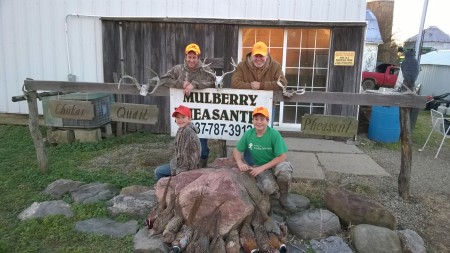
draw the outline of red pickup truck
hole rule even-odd
[[[361,85],[363,90],[370,90],[377,89],[383,87],[394,88],[397,80],[400,69],[400,67],[396,65],[390,64],[381,64],[376,67],[375,72],[371,72],[365,71],[362,74],[362,83]]]

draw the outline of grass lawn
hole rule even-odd
[[[35,149],[27,126],[0,125],[0,132],[0,204],[0,252],[133,252],[132,241],[132,235],[121,239],[104,236],[89,235],[75,231],[75,222],[96,217],[109,217],[105,203],[82,205],[72,203],[69,196],[65,196],[64,200],[71,204],[75,215],[70,218],[58,216],[21,221],[17,218],[18,214],[35,202],[51,200],[51,198],[42,193],[48,184],[58,179],[68,179],[82,181],[86,183],[95,182],[111,183],[120,188],[136,184],[150,186],[154,184],[153,172],[149,170],[138,170],[126,173],[119,170],[101,169],[92,170],[82,169],[93,158],[127,144],[134,143],[167,143],[171,138],[167,136],[137,133],[119,137],[108,138],[98,143],[77,143],[47,147],[49,163],[49,172],[45,173],[40,172],[37,166]],[[118,216],[118,220],[128,218]]]

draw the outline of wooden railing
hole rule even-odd
[[[398,189],[399,195],[406,200],[410,195],[410,185],[412,150],[411,151],[412,142],[410,124],[410,112],[411,108],[425,108],[426,100],[425,96],[394,94],[384,95],[373,93],[354,93],[332,92],[307,92],[301,95],[295,95],[289,98],[284,97],[281,92],[274,92],[274,101],[310,103],[338,104],[345,105],[371,105],[394,106],[400,107],[401,145],[401,168],[398,179]],[[113,94],[122,94],[139,95],[139,91],[134,84],[121,84],[119,88],[117,83],[68,82],[62,81],[26,80],[24,83],[25,94],[13,97],[13,101],[27,100],[29,109],[29,127],[30,131],[36,151],[39,168],[42,171],[48,171],[48,162],[45,148],[41,132],[39,130],[37,98],[43,96],[54,95],[60,93],[83,92],[92,93],[97,92]],[[170,91],[166,88],[161,88],[153,93],[152,96],[168,96]],[[38,91],[46,91],[39,94]]]

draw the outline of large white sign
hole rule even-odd
[[[179,105],[187,106],[191,109],[193,123],[199,128],[199,132],[198,136],[201,138],[231,140],[239,140],[243,133],[253,127],[252,117],[252,113],[255,107],[260,106],[264,106],[272,113],[273,95],[273,91],[238,89],[219,89],[211,88],[191,91],[190,96],[185,96],[182,89],[178,89],[170,88],[170,113],[172,114]],[[171,128],[171,136],[175,136],[179,127],[172,121]]]

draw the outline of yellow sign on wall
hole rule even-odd
[[[354,66],[355,51],[335,51],[334,64],[336,66]]]

